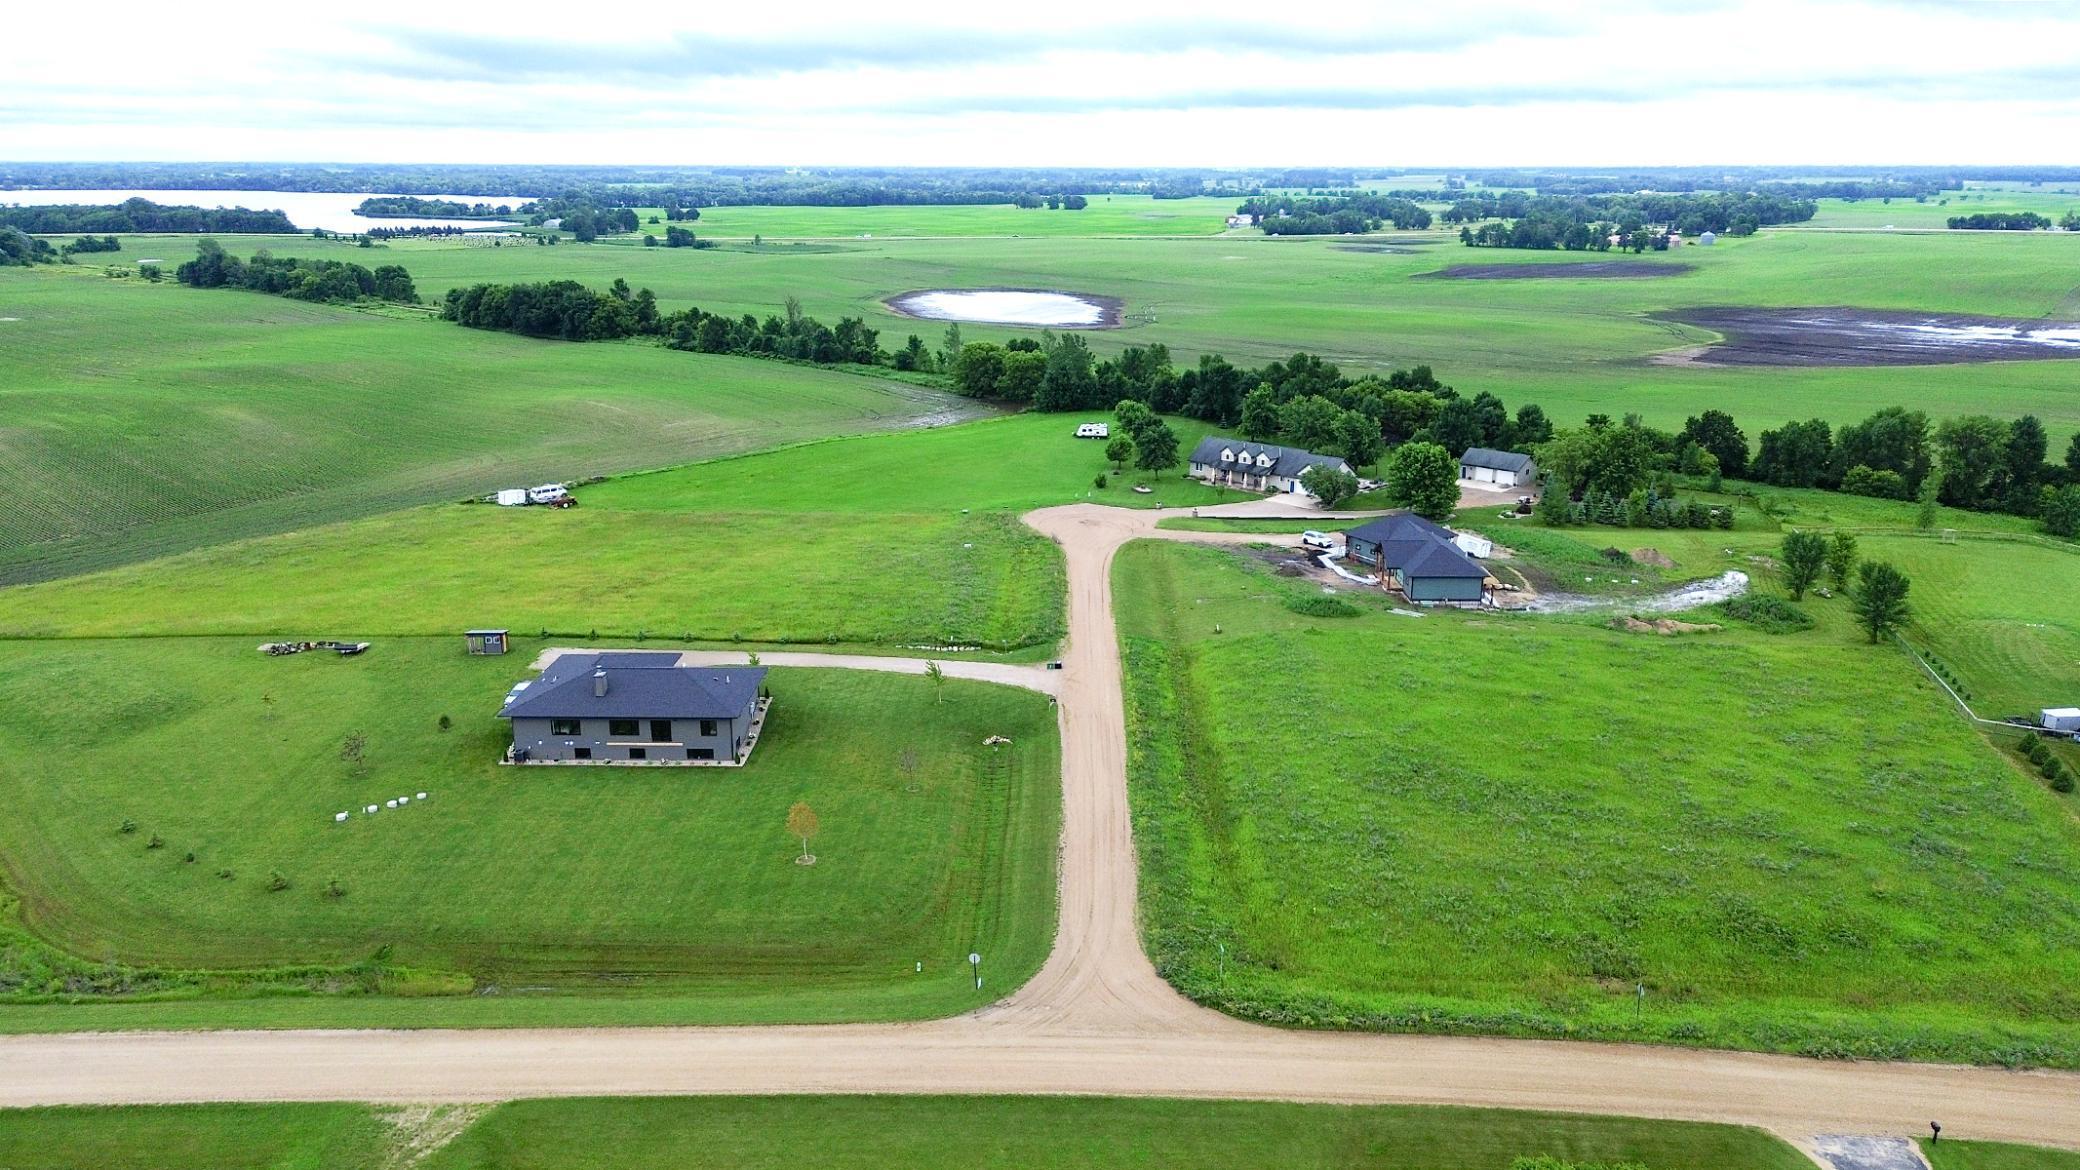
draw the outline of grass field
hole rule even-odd
[[[1199,1000],[1248,1017],[1312,1026],[1605,1037],[1832,1054],[2076,1065],[2080,1006],[2060,956],[2080,939],[2080,822],[2046,789],[1991,752],[1894,648],[1859,645],[1838,600],[1812,633],[1778,637],[1740,630],[1675,639],[1615,633],[1600,620],[1467,616],[1307,618],[1279,603],[1313,587],[1277,578],[1226,551],[1137,544],[1122,553],[1115,576],[1128,669],[1130,759],[1150,949],[1164,975]],[[1688,577],[1733,564],[1717,543],[1769,537],[1655,532]],[[1945,600],[1950,587],[1926,568],[1929,622],[1942,630],[1986,599]],[[2047,583],[2034,600],[2067,621],[2077,590]],[[1645,535],[1589,529],[1583,540],[1624,544]]]
[[[13,1170],[362,1170],[381,1165],[388,1150],[384,1127],[370,1107],[347,1104],[272,1104],[268,1105],[192,1105],[110,1108],[59,1108],[0,1111],[0,1166]]]
[[[1207,239],[885,239],[703,250],[585,246],[495,248],[446,242],[404,242],[378,254],[408,266],[430,298],[453,285],[484,281],[571,278],[602,287],[619,276],[654,289],[665,307],[768,315],[792,294],[817,317],[863,316],[893,346],[912,332],[937,345],[944,325],[896,316],[881,301],[914,288],[1001,286],[1051,288],[1119,297],[1126,301],[1127,327],[1089,335],[1098,351],[1162,341],[1187,363],[1210,351],[1252,366],[1305,349],[1359,372],[1428,363],[1462,390],[1492,390],[1512,404],[1535,400],[1564,425],[1592,412],[1637,413],[1671,428],[1706,407],[1729,410],[1753,436],[1789,418],[1859,419],[1880,407],[1905,403],[1939,416],[1976,410],[2041,416],[2058,444],[2080,427],[2080,361],[2057,361],[1935,367],[1720,369],[1651,364],[1650,355],[1711,340],[1705,331],[1650,319],[1658,311],[1706,305],[1838,305],[2027,317],[2080,317],[2080,234],[1774,232],[1681,253],[1691,271],[1667,279],[1550,281],[1416,279],[1422,273],[1467,263],[1574,264],[1580,256],[1467,249],[1439,233],[1395,233],[1355,240],[1225,236]],[[344,244],[286,238],[271,245],[283,253],[326,254]],[[966,339],[1004,339],[1018,330],[969,324]]]
[[[1964,1141],[1953,1139],[1932,1144],[1924,1140],[1919,1145],[1932,1170],[2080,1170],[2080,1152],[2003,1143]]]
[[[611,481],[579,490],[579,506],[569,511],[449,504],[220,547],[71,580],[10,590],[0,617],[0,637],[244,634],[308,637],[318,628],[374,634],[446,634],[490,623],[518,630],[725,641],[987,646],[999,650],[1049,646],[1062,635],[1063,576],[1057,549],[1015,520],[1026,508],[1090,497],[1123,506],[1188,506],[1244,497],[1184,481],[1176,474],[1115,477],[1103,492],[1091,486],[1095,475],[1110,471],[1099,443],[1075,440],[1070,416],[1025,415],[972,425],[830,441]],[[1204,426],[1179,421],[1180,441],[1189,448]],[[1148,496],[1130,491],[1136,478],[1161,486]]]
[[[393,1163],[416,1135],[460,1124],[460,1133],[416,1164],[431,1170],[631,1170],[638,1167],[758,1169],[770,1167],[998,1167],[1040,1170],[1327,1167],[1379,1170],[1504,1170],[1518,1156],[1548,1154],[1578,1161],[1635,1161],[1652,1170],[1792,1170],[1809,1165],[1790,1147],[1759,1131],[1733,1126],[1481,1109],[1312,1105],[1150,1099],[878,1096],[529,1100],[423,1119],[410,1109],[345,1105],[185,1106],[0,1111],[0,1165],[15,1170],[352,1170]]]
[[[372,961],[416,974],[374,980],[373,991],[443,991],[504,988],[518,995],[575,988],[699,992],[702,1018],[940,1015],[975,1002],[963,956],[979,949],[1004,987],[1036,969],[1052,940],[1057,751],[1052,704],[1036,693],[976,683],[947,682],[942,703],[920,677],[778,669],[768,678],[775,700],[756,754],[744,769],[500,768],[508,731],[494,713],[510,683],[525,677],[532,639],[507,658],[471,658],[448,639],[386,640],[361,658],[260,656],[247,640],[162,639],[0,644],[0,754],[13,761],[0,779],[11,814],[0,828],[0,853],[29,927],[73,955],[153,968],[349,967]],[[796,867],[785,814],[793,801],[807,800],[823,820],[815,867]],[[64,972],[50,978],[0,979],[15,1002],[71,997]],[[332,813],[423,791],[428,801],[335,825]],[[367,744],[359,765],[342,759],[341,744],[358,732]],[[979,746],[993,733],[1014,743],[996,753]],[[15,970],[36,958],[1,946]]]
[[[1813,219],[1798,227],[1825,228],[1897,228],[1945,229],[1948,217],[1973,214],[2029,211],[2057,220],[2070,210],[2080,210],[2080,194],[2043,190],[1974,187],[1964,192],[1947,192],[1918,203],[1911,199],[1819,200],[1819,210]]]
[[[668,464],[836,433],[882,430],[982,414],[974,403],[894,380],[631,345],[571,346],[234,291],[205,291],[64,272],[9,270],[0,282],[0,410],[0,476],[10,484],[10,506],[0,520],[0,584],[49,577],[509,486]]]

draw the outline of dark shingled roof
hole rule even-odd
[[[1348,466],[1342,457],[1316,454],[1297,448],[1244,441],[1224,436],[1212,435],[1202,440],[1194,449],[1189,459],[1189,463],[1219,468],[1233,465],[1223,463],[1220,457],[1223,449],[1229,449],[1239,457],[1246,457],[1254,461],[1259,454],[1269,455],[1273,462],[1269,468],[1250,467],[1249,474],[1267,474],[1290,478],[1299,476],[1307,467],[1318,465]]]
[[[679,666],[680,655],[674,652],[569,653],[558,656],[537,679],[509,699],[499,716],[507,718],[733,718],[742,716],[753,704],[766,674],[765,668],[742,666],[712,668]],[[595,694],[594,672],[605,671],[606,695]]]
[[[1393,541],[1434,537],[1450,543],[1455,535],[1448,529],[1412,512],[1401,512],[1375,519],[1346,532],[1346,538],[1381,544]]]
[[[1456,546],[1453,532],[1419,515],[1405,512],[1379,518],[1346,532],[1346,545],[1355,540],[1378,545],[1383,568],[1401,571],[1407,578],[1485,578],[1488,571]]]
[[[1520,473],[1532,465],[1531,457],[1521,453],[1501,451],[1484,448],[1470,448],[1460,458],[1460,466],[1471,466]]]

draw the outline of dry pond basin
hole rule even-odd
[[[1117,298],[1054,290],[1007,288],[917,290],[888,298],[885,303],[893,311],[904,316],[927,320],[1074,329],[1116,328],[1120,323],[1123,302]]]

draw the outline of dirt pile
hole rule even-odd
[[[1717,624],[1689,623],[1666,618],[1646,620],[1633,615],[1611,619],[1610,628],[1626,632],[1649,633],[1665,636],[1671,636],[1689,633],[1704,633],[1720,631],[1723,627]]]
[[[1653,566],[1664,569],[1670,569],[1674,567],[1674,561],[1664,553],[1654,548],[1648,547],[1633,550],[1630,554],[1632,560],[1637,564]]]

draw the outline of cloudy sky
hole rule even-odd
[[[431,5],[116,1],[103,5],[21,4],[8,18],[10,49],[0,73],[0,158],[813,164],[1258,165],[1331,164],[2031,163],[2080,161],[2080,3],[2002,3],[1997,0],[1775,0],[1423,3],[1065,3],[713,3]]]

